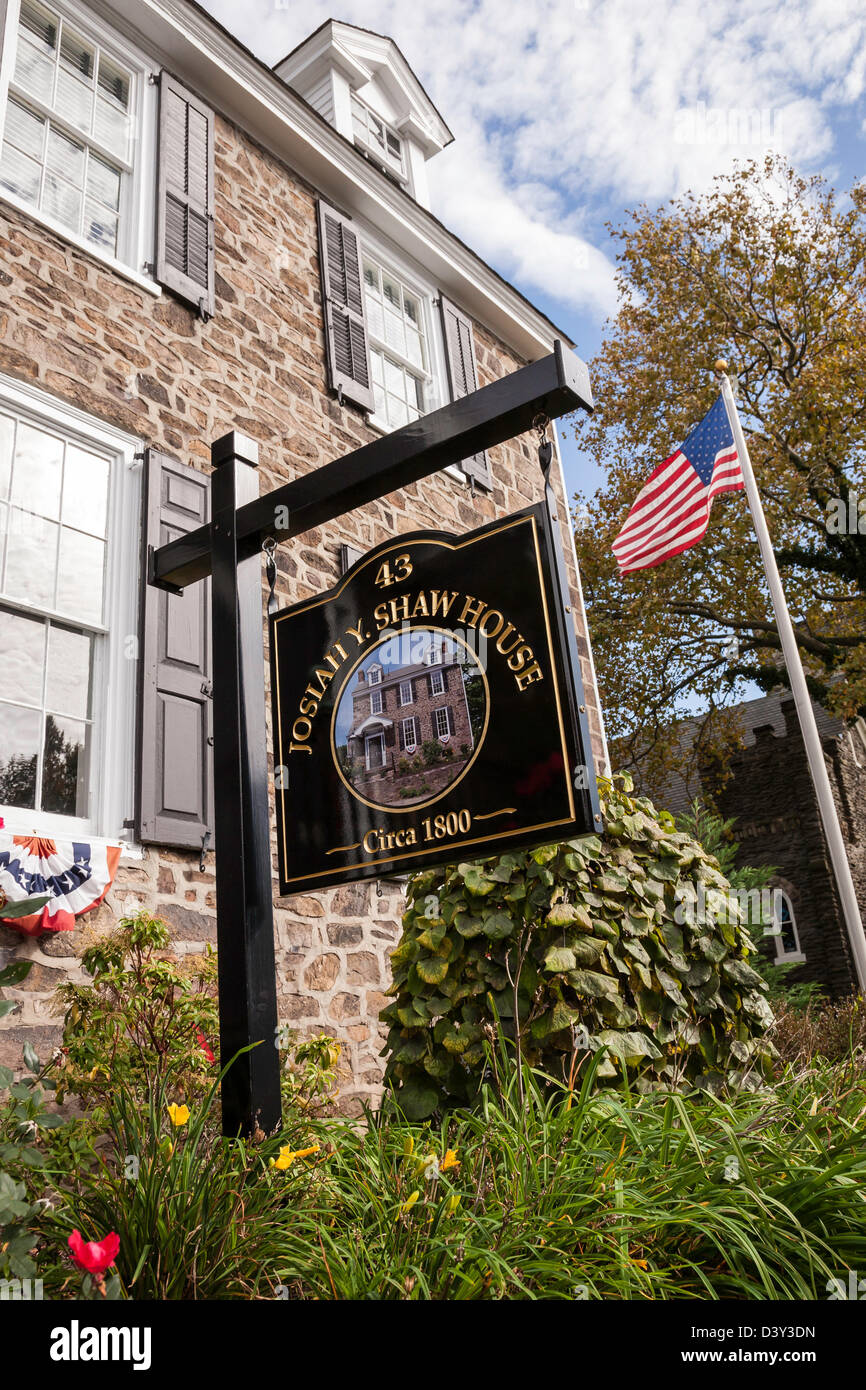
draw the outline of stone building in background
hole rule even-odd
[[[0,964],[27,955],[34,967],[20,986],[4,991],[19,1007],[0,1022],[0,1062],[18,1065],[26,1037],[44,1057],[60,1036],[49,1002],[58,982],[80,978],[81,933],[109,931],[123,914],[151,908],[171,924],[177,954],[196,953],[215,940],[210,737],[209,586],[169,595],[144,584],[149,549],[207,521],[210,443],[235,428],[259,441],[261,493],[551,352],[562,333],[431,213],[425,168],[453,136],[397,46],[388,38],[330,20],[271,70],[193,3],[163,0],[0,0],[0,782],[6,831],[62,841],[122,844],[120,866],[108,899],[69,933],[26,939],[0,925]],[[303,1033],[327,1029],[345,1042],[343,1092],[350,1107],[377,1093],[381,1074],[379,1017],[402,908],[400,883],[385,881],[276,900],[279,1015]],[[534,439],[522,437],[378,501],[277,551],[279,599],[293,603],[333,586],[344,560],[396,534],[425,528],[463,533],[542,498]],[[596,763],[606,757],[561,467],[556,482]]]
[[[727,763],[728,781],[711,795],[724,818],[734,818],[733,836],[739,845],[737,866],[774,867],[773,885],[779,889],[777,932],[762,943],[769,960],[794,965],[790,979],[816,981],[830,994],[843,995],[856,988],[856,975],[793,700],[790,695],[775,693],[737,706],[744,733],[744,746]],[[847,725],[814,704],[814,710],[862,914],[866,920],[866,728],[862,720]],[[687,781],[671,776],[662,787],[640,787],[659,804],[678,816],[708,796],[698,771]],[[700,721],[688,720],[678,726],[679,741],[684,747],[697,733]]]

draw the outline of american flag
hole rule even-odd
[[[695,545],[706,533],[713,498],[720,493],[744,488],[744,481],[723,398],[719,398],[708,413],[689,435],[682,447],[656,467],[639,494],[613,546],[621,573],[653,567]]]

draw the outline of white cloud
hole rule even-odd
[[[862,102],[866,88],[866,23],[861,0],[717,0],[713,6],[686,0],[419,0],[346,0],[337,17],[395,37],[456,135],[455,144],[429,164],[434,211],[475,249],[527,292],[538,291],[598,319],[614,307],[613,271],[599,223],[638,201],[657,203],[688,188],[700,189],[737,159],[759,154],[771,143],[808,171],[833,152],[833,111]],[[286,10],[270,0],[204,0],[208,9],[269,63],[275,61],[333,13],[331,0],[313,0]]]

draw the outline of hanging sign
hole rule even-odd
[[[474,859],[513,848],[570,838],[598,828],[595,786],[571,619],[564,614],[548,511],[540,504],[461,537],[435,532],[414,533],[385,543],[356,562],[335,589],[276,613],[270,621],[274,756],[281,894],[305,891],[349,880],[404,873],[438,863]]]

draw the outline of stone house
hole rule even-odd
[[[775,930],[763,941],[763,950],[773,962],[795,965],[791,979],[818,982],[829,994],[844,995],[856,988],[856,975],[793,699],[782,693],[774,693],[737,706],[743,730],[743,747],[728,761],[728,779],[713,797],[721,815],[735,819],[733,834],[739,845],[737,865],[775,868],[772,886],[777,888]],[[866,920],[866,728],[862,720],[847,725],[816,704],[814,710],[861,911]],[[644,788],[658,803],[678,815],[706,796],[699,770],[688,779],[672,776],[662,788]],[[681,741],[694,736],[699,721],[685,721],[678,727]]]
[[[170,922],[177,954],[196,953],[215,940],[210,733],[209,585],[170,595],[144,583],[148,550],[207,521],[210,443],[234,428],[258,442],[262,493],[552,351],[562,332],[436,218],[430,209],[425,166],[454,138],[397,45],[388,38],[330,20],[271,69],[190,0],[0,0],[0,811],[11,834],[122,846],[117,874],[107,899],[70,932],[27,939],[0,925],[0,965],[21,954],[35,962],[22,986],[5,991],[19,1007],[0,1022],[0,1062],[17,1066],[26,1037],[44,1057],[60,1036],[49,1000],[62,978],[82,978],[77,956],[84,933],[107,931],[123,915],[147,906]],[[400,883],[379,882],[275,901],[280,1017],[304,1034],[327,1029],[343,1040],[347,1105],[377,1094],[381,1068],[379,1019],[402,907]],[[534,438],[521,437],[372,504],[278,549],[278,595],[290,604],[333,586],[346,560],[395,534],[425,528],[463,533],[543,497]],[[596,764],[605,763],[604,741],[560,461],[556,484]]]
[[[419,754],[425,743],[438,743],[451,757],[468,758],[474,743],[462,663],[454,643],[448,652],[432,641],[421,661],[398,666],[384,667],[376,661],[358,672],[357,687],[353,693],[353,718],[347,741],[348,757],[362,760],[365,773],[381,776],[388,773],[395,775],[400,764]]]

